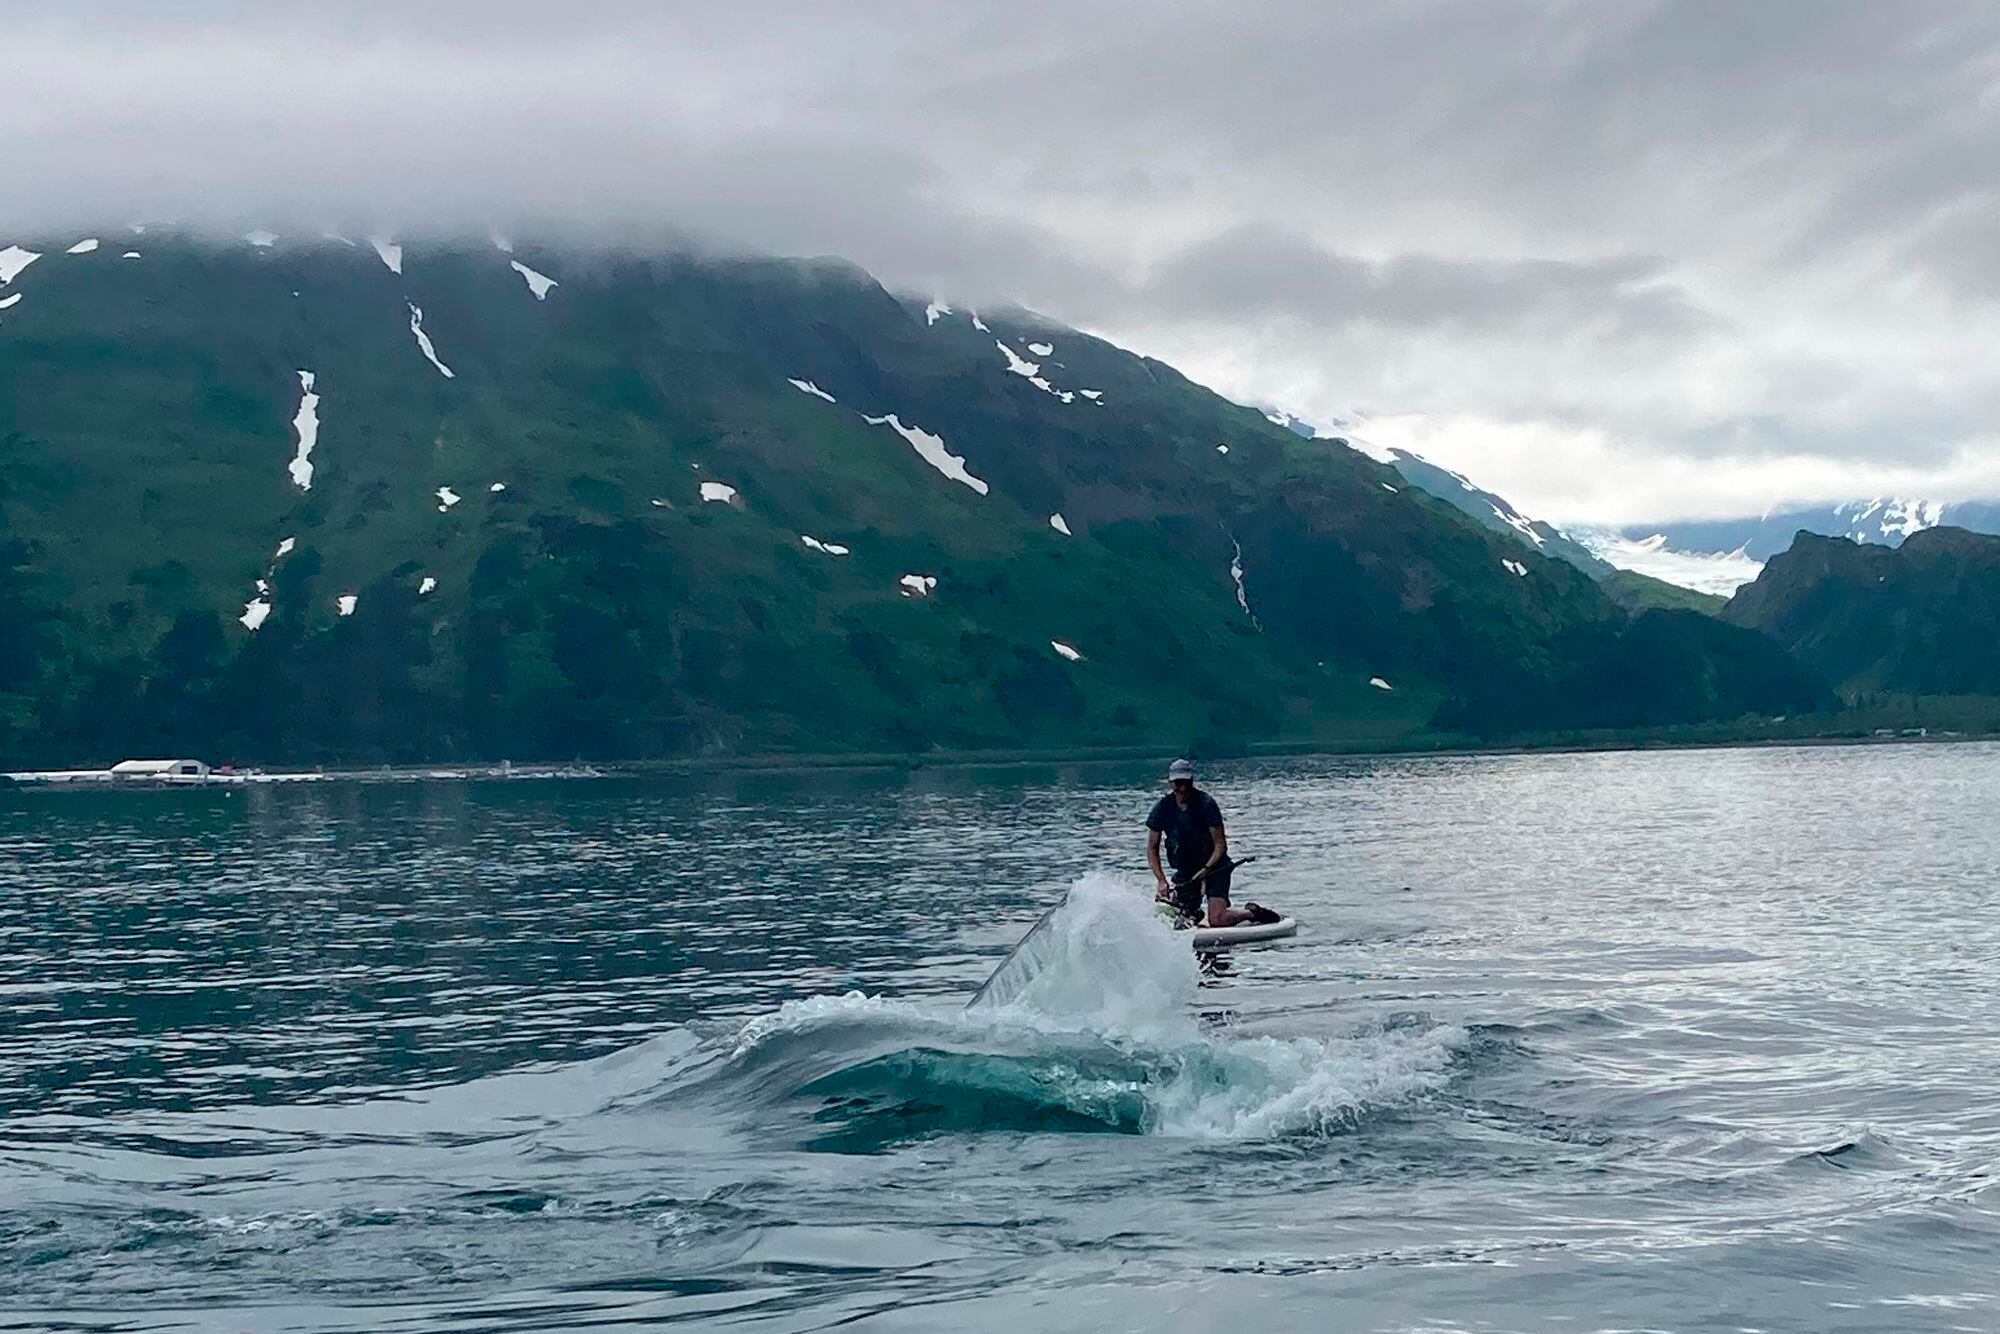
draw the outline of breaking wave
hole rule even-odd
[[[1080,882],[1051,920],[1038,970],[1007,1004],[969,1010],[850,994],[793,1002],[704,1043],[678,1068],[659,1101],[677,1105],[699,1104],[780,1134],[787,1127],[808,1146],[861,1152],[917,1138],[972,1133],[1111,1133],[1215,1140],[1268,1139],[1339,1134],[1373,1111],[1408,1103],[1443,1084],[1467,1039],[1458,1029],[1425,1025],[1373,1026],[1334,1038],[1245,1035],[1201,1021],[1195,1007],[1198,977],[1190,949],[1152,911],[1146,896],[1119,880],[1100,876]]]

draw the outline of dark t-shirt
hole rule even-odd
[[[1146,827],[1165,834],[1168,863],[1178,870],[1190,872],[1200,869],[1214,852],[1214,841],[1211,830],[1224,827],[1222,814],[1215,800],[1204,793],[1199,801],[1182,808],[1171,793],[1160,798],[1147,817]]]

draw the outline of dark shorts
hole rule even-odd
[[[1221,899],[1225,905],[1229,902],[1231,867],[1217,866],[1197,886],[1185,883],[1195,872],[1175,871],[1174,886],[1177,903],[1183,913],[1192,917],[1205,916],[1205,899]]]

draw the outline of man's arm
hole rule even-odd
[[[1156,897],[1163,896],[1168,892],[1169,886],[1162,864],[1160,853],[1162,835],[1160,830],[1148,829],[1147,855],[1149,866],[1157,881]]]
[[[1207,801],[1205,813],[1209,826],[1213,845],[1211,853],[1203,869],[1211,869],[1221,864],[1227,857],[1227,837],[1220,807],[1211,797]]]

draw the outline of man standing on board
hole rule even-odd
[[[1206,906],[1205,924],[1210,927],[1229,927],[1254,920],[1256,913],[1229,906],[1230,869],[1223,817],[1215,799],[1195,786],[1193,766],[1188,759],[1175,759],[1167,771],[1171,791],[1157,802],[1147,817],[1149,866],[1156,878],[1158,900],[1177,903],[1184,917],[1202,920],[1204,899]],[[1171,885],[1162,864],[1161,846],[1164,835],[1167,861],[1175,869]],[[1198,884],[1193,878],[1205,872]]]

